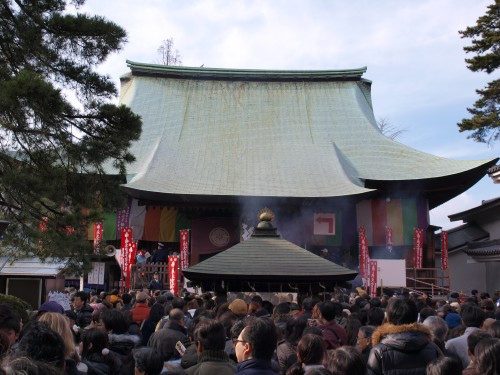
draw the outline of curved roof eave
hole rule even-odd
[[[225,80],[229,79],[262,80],[360,80],[362,76],[366,71],[366,67],[351,69],[325,70],[276,70],[242,69],[200,67],[171,66],[167,65],[140,63],[127,60],[127,65],[131,70],[133,75],[150,75],[170,77],[197,78],[195,79],[220,79]]]

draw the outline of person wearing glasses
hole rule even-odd
[[[276,328],[272,320],[268,318],[255,318],[242,330],[237,339],[233,340],[235,347],[235,351],[238,362],[236,375],[276,375],[272,366],[271,359],[277,346],[277,337]]]
[[[377,327],[371,326],[362,326],[359,328],[356,345],[359,349],[361,353],[363,360],[365,364],[368,362],[368,358],[372,347],[371,339],[372,335],[376,328]]]

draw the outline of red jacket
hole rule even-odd
[[[336,349],[341,346],[346,345],[348,340],[346,332],[344,328],[335,322],[335,318],[324,325],[318,327],[323,331],[323,338],[326,346],[326,350]]]
[[[130,310],[132,314],[132,318],[135,323],[140,324],[145,320],[149,318],[150,312],[150,308],[147,303],[138,303],[140,302],[136,303],[135,307]]]

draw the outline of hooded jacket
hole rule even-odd
[[[368,358],[367,369],[367,374],[415,375],[425,375],[427,363],[443,355],[440,350],[433,342],[433,335],[429,328],[418,323],[397,326],[392,324],[385,324],[379,327],[372,335],[372,341],[373,347]]]

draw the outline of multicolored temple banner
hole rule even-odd
[[[441,234],[441,258],[442,270],[447,270],[448,268],[448,232],[446,231],[442,231]]]
[[[186,229],[187,230],[180,230],[180,235],[179,233],[180,241],[180,261],[181,267],[180,265],[181,270],[189,267],[189,243],[190,245],[189,237],[189,233],[190,231]]]
[[[367,241],[372,246],[386,246],[386,227],[391,227],[393,234],[393,246],[412,245],[413,241],[413,228],[419,227],[424,228],[428,226],[427,205],[425,199],[410,198],[400,199],[379,199],[365,200],[357,203],[356,208],[357,227],[361,226],[365,228]]]
[[[422,268],[423,266],[423,229],[415,228],[414,231],[414,267],[417,268]]]
[[[168,256],[168,268],[169,282],[169,286],[170,292],[174,294],[176,296],[178,296],[179,286],[179,257],[177,256]]]

